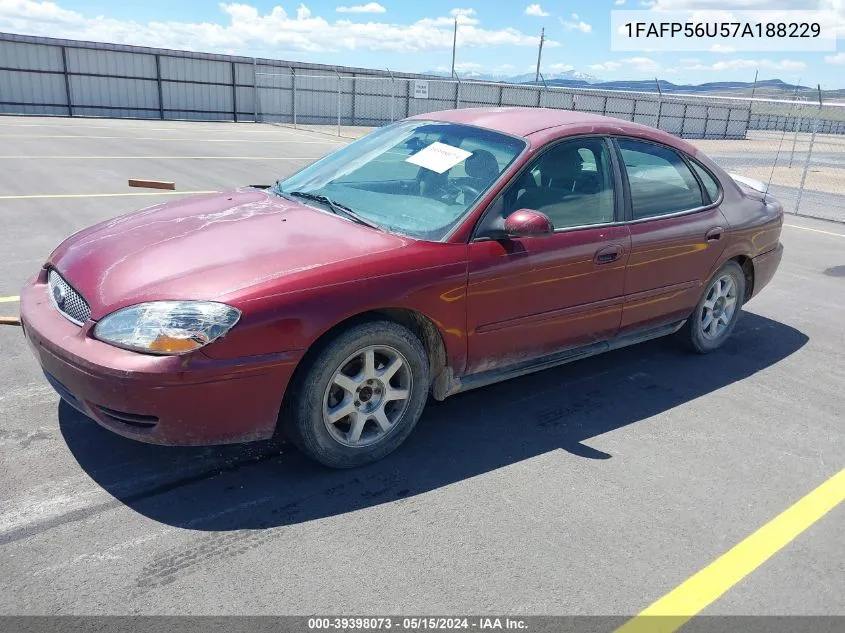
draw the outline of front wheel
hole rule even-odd
[[[429,366],[425,349],[416,336],[404,327],[392,322],[379,321],[360,324],[343,332],[316,355],[292,387],[284,422],[287,435],[308,456],[329,467],[344,468],[359,466],[382,458],[397,448],[412,432],[426,403],[429,387]]]
[[[743,269],[734,261],[730,261],[717,271],[710,281],[692,314],[678,334],[685,347],[697,353],[708,353],[720,347],[731,335],[738,319],[745,295],[745,277]]]

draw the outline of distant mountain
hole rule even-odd
[[[514,75],[483,73],[475,71],[457,72],[460,80],[490,81],[512,83],[534,83],[535,73],[527,73],[518,75]],[[592,75],[578,71],[564,71],[564,72],[545,74],[543,75],[547,84],[551,81],[578,81],[583,82],[587,85],[600,80]],[[450,72],[432,71],[424,74],[446,77],[450,77]]]
[[[660,91],[666,94],[703,94],[740,97],[749,97],[753,94],[758,97],[764,97],[790,99],[797,95],[805,100],[817,102],[819,94],[816,87],[794,85],[778,79],[759,80],[755,86],[752,82],[712,82],[700,84],[676,84],[663,80],[628,80],[604,81],[591,75],[577,71],[569,71],[560,73],[551,73],[543,76],[546,86],[642,92],[655,93],[659,83]],[[458,73],[461,80],[491,81],[520,84],[534,84],[534,73],[515,75],[490,74],[477,72]],[[822,90],[822,100],[826,102],[845,99],[845,89]],[[431,72],[426,74],[448,77],[450,73],[438,72]]]
[[[700,84],[676,84],[663,80],[639,80],[595,81],[589,82],[564,79],[546,80],[546,85],[577,87],[587,87],[595,89],[647,92],[656,92],[658,84],[661,92],[666,93],[686,93],[729,94],[737,96],[749,96],[754,89],[755,93],[763,94],[780,93],[785,96],[791,94],[803,94],[813,90],[809,87],[793,85],[778,79],[757,81],[756,87],[752,82],[711,82]],[[535,83],[532,81],[519,83]]]

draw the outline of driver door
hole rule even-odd
[[[615,223],[621,215],[621,188],[607,139],[586,137],[556,144],[534,159],[516,180],[492,203],[469,247],[469,277],[467,303],[468,374],[491,370],[559,351],[613,338],[619,329],[622,315],[625,271],[632,243],[628,226]],[[550,236],[497,239],[495,230],[512,211],[529,207],[547,214],[556,230]]]

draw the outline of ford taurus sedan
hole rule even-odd
[[[588,114],[544,109],[496,108],[455,110],[412,117],[373,132],[269,187],[255,187],[163,204],[92,226],[64,240],[21,293],[21,318],[27,338],[50,383],[67,402],[111,431],[142,441],[170,445],[198,445],[261,440],[282,431],[307,454],[330,467],[354,467],[386,456],[410,436],[429,397],[440,400],[456,393],[661,336],[672,335],[694,352],[712,352],[731,335],[743,305],[770,281],[781,259],[782,206],[759,184],[730,176],[688,142],[646,126]]]

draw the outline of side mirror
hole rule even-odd
[[[543,237],[552,235],[554,232],[554,227],[549,217],[545,214],[539,211],[528,209],[516,210],[504,219],[504,231],[506,236],[510,238],[525,237]]]

